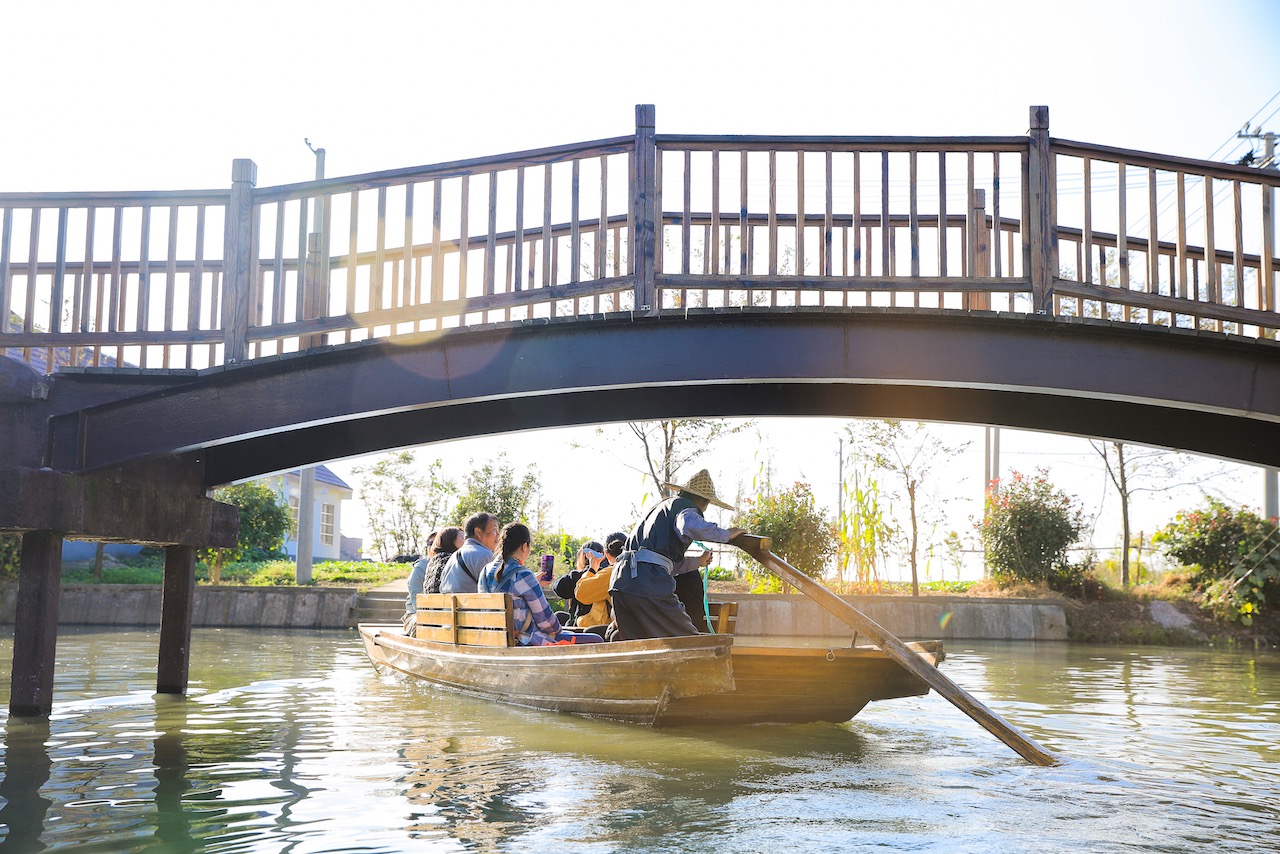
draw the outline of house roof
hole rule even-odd
[[[349,490],[353,489],[333,472],[324,465],[317,465],[315,469],[317,481]],[[293,479],[300,479],[300,470],[295,469],[285,473],[284,476]]]

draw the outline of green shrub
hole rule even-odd
[[[0,534],[0,580],[17,580],[20,570],[21,544],[21,536],[15,535]]]
[[[1197,581],[1207,581],[1225,576],[1261,541],[1273,527],[1246,507],[1234,508],[1217,499],[1208,496],[1205,507],[1177,513],[1173,521],[1155,534],[1152,539],[1183,566],[1192,569]]]
[[[792,487],[779,493],[761,495],[746,501],[734,524],[754,534],[772,538],[772,552],[781,557],[801,572],[813,578],[822,577],[826,560],[834,555],[837,543],[834,528],[826,519],[824,511],[816,506],[816,500],[808,483],[796,482]]]
[[[1233,508],[1214,498],[1206,498],[1206,507],[1177,513],[1173,521],[1154,536],[1153,541],[1164,547],[1166,553],[1191,570],[1193,582],[1202,587],[1202,606],[1220,617],[1251,625],[1254,617],[1265,605],[1280,603],[1280,536],[1275,525],[1244,507]]]
[[[1088,586],[1088,566],[1072,566],[1068,558],[1068,548],[1079,540],[1083,530],[1083,514],[1072,498],[1051,485],[1044,470],[1040,470],[1033,478],[1016,471],[988,497],[985,519],[978,525],[989,568],[998,581],[1018,580],[1047,583],[1054,590],[1078,594]]]

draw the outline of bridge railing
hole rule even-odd
[[[1166,156],[1062,140],[1052,140],[1054,200],[1054,313],[1233,333],[1257,337],[1274,337],[1280,320],[1277,315],[1274,190],[1280,183],[1280,172]]]
[[[1050,139],[1047,108],[1033,107],[1027,137],[816,137],[656,135],[653,106],[641,105],[634,136],[261,189],[252,161],[235,161],[230,190],[146,193],[0,193],[0,350],[50,372],[66,365],[159,368],[198,368],[371,338],[426,335],[451,327],[542,317],[748,306],[901,306],[1062,314],[1272,337],[1279,325],[1272,197],[1280,173]]]
[[[741,137],[659,136],[657,188],[664,217],[656,278],[663,308],[716,306],[888,305],[1029,310],[1031,286],[1021,219],[1003,215],[1021,210],[1026,137],[916,138],[856,137]]]
[[[216,361],[223,338],[220,314],[223,277],[223,229],[229,197],[228,190],[177,192],[0,194],[0,321],[0,353],[20,358],[49,373],[64,366],[117,366],[188,367]]]
[[[421,334],[457,325],[628,309],[632,290],[630,161],[635,140],[625,137],[498,156],[254,191],[254,269],[250,272],[249,315],[243,344],[229,344],[249,358],[314,346],[396,335]]]

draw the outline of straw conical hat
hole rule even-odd
[[[737,508],[719,499],[716,495],[715,488],[710,474],[707,469],[702,469],[692,476],[686,484],[662,483],[663,487],[693,494],[706,499],[711,503],[737,513]]]

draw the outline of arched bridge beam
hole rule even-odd
[[[891,417],[998,425],[1101,437],[1175,448],[1257,464],[1280,465],[1280,346],[1216,334],[1036,316],[892,309],[694,311],[651,318],[611,315],[601,319],[530,322],[426,335],[408,342],[366,342],[211,371],[183,385],[52,418],[49,462],[54,469],[81,472],[175,451],[201,456],[211,485],[328,459],[455,438],[536,428],[662,417],[791,415]]]

